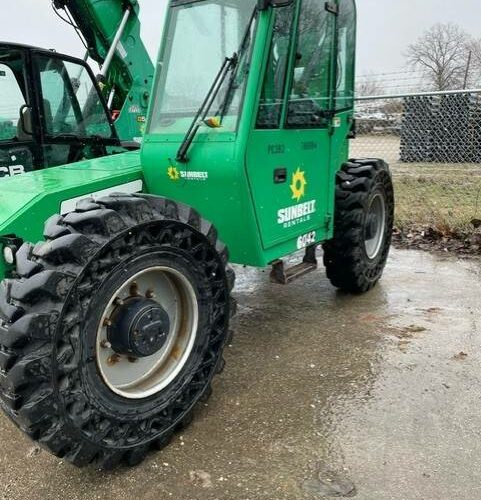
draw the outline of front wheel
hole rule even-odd
[[[25,244],[17,254],[17,279],[3,281],[0,293],[0,404],[17,425],[45,448],[79,466],[91,463],[109,469],[122,462],[134,465],[141,461],[151,447],[162,448],[174,431],[190,422],[193,406],[210,395],[212,378],[223,368],[222,352],[227,339],[231,308],[230,291],[233,285],[233,274],[227,266],[227,249],[218,241],[216,229],[189,207],[156,197],[119,195],[81,202],[74,213],[51,219],[46,226],[46,241],[36,246]]]
[[[336,183],[336,197],[334,238],[324,245],[324,262],[328,277],[334,286],[351,293],[363,293],[373,288],[382,276],[387,260],[391,243],[394,218],[394,194],[392,180],[387,164],[382,160],[369,159],[365,160],[352,160],[344,165],[338,173]]]

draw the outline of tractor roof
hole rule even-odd
[[[47,49],[35,46],[30,45],[11,42],[5,42],[0,40],[0,49],[5,50],[3,49],[8,49],[29,50],[33,50],[37,52],[43,52],[47,54],[51,54],[53,53],[59,55],[63,57],[64,55],[56,51],[52,49]],[[65,55],[65,57],[71,58],[71,56]]]

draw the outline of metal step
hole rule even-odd
[[[272,282],[278,284],[286,285],[303,276],[318,269],[318,263],[316,257],[316,246],[314,245],[306,248],[306,252],[302,262],[287,269],[283,260],[277,260],[272,263],[272,270],[270,276]]]

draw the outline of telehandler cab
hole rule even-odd
[[[7,415],[28,435],[56,455],[79,466],[91,464],[110,469],[120,463],[138,464],[152,447],[163,448],[176,430],[190,423],[196,404],[210,396],[212,378],[224,368],[223,348],[230,341],[229,322],[236,308],[231,297],[235,276],[228,263],[273,267],[272,281],[285,284],[317,267],[316,248],[322,244],[328,277],[335,287],[354,293],[370,291],[382,275],[390,247],[394,202],[391,178],[387,165],[379,159],[348,160],[348,140],[353,130],[354,67],[356,14],[354,0],[172,0],[169,7],[140,162],[136,153],[127,153],[7,179],[0,184],[0,232],[3,244],[2,274],[6,277],[0,289],[0,402]],[[282,258],[304,249],[302,263],[286,269]],[[32,245],[43,234],[44,242]]]
[[[125,152],[129,148],[139,148],[140,144],[122,143],[119,138],[110,113],[101,94],[92,71],[84,61],[51,51],[23,45],[1,42],[0,47],[0,90],[2,94],[1,112],[4,117],[0,126],[0,177],[13,176],[40,169],[74,163],[84,159],[98,158],[110,154]]]
[[[101,74],[95,77],[86,61],[39,48],[0,41],[0,178],[16,175],[49,167],[71,164],[84,159],[90,159],[138,148],[143,133],[153,77],[153,65],[140,37],[139,6],[137,0],[56,0],[51,4],[60,17],[74,27],[86,47],[86,55],[101,66]]]

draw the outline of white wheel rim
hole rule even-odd
[[[195,343],[199,320],[199,316],[197,296],[191,283],[183,274],[176,270],[165,266],[156,266],[141,271],[124,283],[113,295],[104,311],[97,331],[96,346],[96,357],[98,369],[107,387],[115,393],[129,399],[142,399],[158,393],[170,385],[184,368],[192,352]],[[134,296],[149,295],[163,307],[169,316],[170,324],[167,340],[161,350],[151,356],[137,359],[122,355],[117,355],[108,342],[108,327],[109,321],[119,302]]]
[[[386,206],[384,198],[380,193],[377,193],[371,200],[369,208],[366,217],[366,224],[364,232],[365,246],[366,253],[369,259],[373,260],[378,256],[382,249],[386,230]]]

